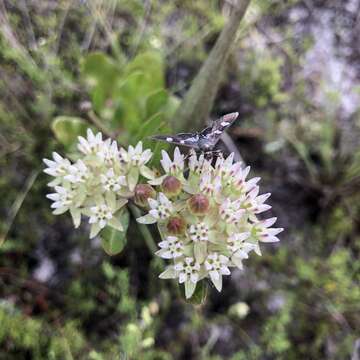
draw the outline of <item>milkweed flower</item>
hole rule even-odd
[[[152,153],[150,149],[143,150],[143,146],[141,141],[134,147],[131,145],[129,146],[127,151],[121,147],[120,154],[121,160],[124,165],[124,167],[127,171],[126,179],[130,190],[133,191],[138,182],[140,174],[141,175],[148,179],[152,179],[155,177],[154,174],[146,165],[152,157]]]
[[[121,210],[130,198],[134,196],[134,190],[141,175],[148,180],[154,177],[152,171],[146,165],[150,160],[153,153],[149,150],[143,150],[141,141],[134,147],[130,145],[127,150],[118,147],[116,141],[109,139],[104,140],[101,133],[94,134],[91,129],[87,129],[86,137],[79,136],[77,147],[80,155],[75,163],[54,152],[52,160],[48,159],[43,160],[46,165],[44,172],[54,178],[48,185],[54,190],[46,196],[53,201],[51,207],[55,216],[70,211],[75,228],[80,225],[82,216],[88,217],[90,226],[90,237],[94,237],[107,226],[123,231],[120,220]]]
[[[90,228],[90,239],[108,227],[124,232],[123,224],[120,220],[125,205],[131,200],[137,205],[142,207],[146,213],[136,220],[142,224],[157,224],[161,238],[156,255],[168,261],[167,268],[158,276],[163,279],[176,279],[178,283],[184,285],[186,298],[191,298],[199,282],[208,279],[218,291],[222,290],[223,276],[229,276],[234,268],[243,269],[243,262],[249,258],[252,252],[261,256],[260,243],[279,242],[278,234],[284,229],[273,227],[277,219],[273,217],[264,220],[263,214],[271,208],[266,202],[271,194],[260,194],[259,177],[249,178],[250,167],[244,167],[242,163],[234,161],[234,153],[225,158],[219,155],[214,164],[202,154],[198,155],[192,151],[187,159],[176,147],[172,158],[166,151],[162,151],[161,165],[163,173],[157,176],[148,165],[152,157],[151,150],[143,148],[142,142],[127,148],[119,147],[115,140],[104,139],[101,133],[94,134],[89,128],[85,137],[79,137],[77,147],[80,153],[73,162],[54,152],[51,159],[43,159],[46,167],[43,171],[54,179],[47,185],[53,190],[47,196],[52,202],[51,207],[55,215],[70,212],[75,227],[79,226],[83,217],[87,217]]]
[[[265,203],[271,194],[259,194],[259,178],[247,179],[251,167],[243,167],[241,163],[234,161],[234,155],[230,154],[227,158],[218,157],[214,165],[202,155],[191,154],[187,162],[188,170],[184,175],[185,163],[177,147],[174,152],[174,160],[164,151],[162,155],[162,166],[165,174],[157,179],[148,181],[153,185],[161,185],[164,178],[169,176],[176,177],[182,185],[179,192],[172,192],[171,201],[164,193],[159,193],[157,199],[148,198],[149,212],[137,220],[141,223],[157,223],[163,240],[159,244],[160,250],[155,253],[161,257],[170,261],[164,272],[160,274],[160,279],[178,279],[179,284],[184,284],[186,297],[190,298],[193,294],[199,281],[208,278],[218,291],[222,291],[222,277],[231,275],[231,269],[236,268],[243,269],[243,261],[249,258],[251,252],[261,255],[259,242],[279,242],[277,235],[284,229],[270,227],[275,223],[276,218],[262,220],[257,217],[272,207]]]

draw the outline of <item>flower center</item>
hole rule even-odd
[[[165,219],[169,217],[171,214],[171,210],[168,206],[161,204],[158,207],[158,212],[159,216],[161,219]]]
[[[209,227],[205,223],[201,222],[200,223],[193,225],[190,226],[189,231],[190,237],[194,242],[201,241],[207,241],[208,239]]]

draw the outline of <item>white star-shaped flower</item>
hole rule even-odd
[[[105,140],[97,153],[97,155],[105,164],[109,166],[113,166],[121,160],[120,158],[120,154],[117,143],[116,141],[112,141],[111,139],[107,139],[106,142]]]
[[[162,150],[161,155],[162,153],[162,158],[160,162],[166,174],[175,175],[183,172],[184,168],[184,155],[181,154],[179,149],[177,146],[174,151],[174,160],[172,161],[166,151]]]
[[[70,161],[68,159],[64,158],[54,151],[52,154],[53,156],[53,160],[45,159],[43,159],[44,163],[48,166],[44,171],[45,173],[54,177],[60,177],[65,176],[69,173],[69,168],[71,165]]]
[[[195,284],[196,284],[199,279],[199,272],[201,267],[199,263],[196,262],[194,258],[190,257],[186,257],[184,262],[181,262],[177,263],[174,267],[175,269],[178,273],[179,283],[183,283],[186,281],[190,281]]]
[[[86,155],[95,154],[102,150],[101,149],[103,145],[102,132],[98,132],[95,136],[91,129],[87,129],[87,138],[85,139],[84,137],[80,136],[78,138],[79,142],[78,147],[79,151],[80,151]]]
[[[150,208],[150,210],[148,214],[144,216],[137,219],[138,223],[148,224],[155,223],[155,222],[167,219],[171,216],[174,211],[173,203],[168,199],[164,193],[158,193],[158,199],[149,198],[148,201]]]
[[[53,213],[58,215],[63,213],[67,211],[74,203],[74,198],[76,194],[74,190],[70,188],[61,186],[55,186],[55,193],[48,194],[45,196],[54,202],[51,204],[51,208],[54,209]]]
[[[220,211],[219,211],[221,219],[223,219],[226,223],[233,224],[237,224],[245,213],[247,211],[243,208],[242,204],[242,200],[238,199],[233,201],[232,202],[230,198],[226,198],[221,204],[220,207]]]
[[[259,221],[254,224],[255,232],[257,238],[262,242],[279,242],[279,238],[275,235],[277,235],[285,229],[281,228],[271,228],[271,226],[275,223],[277,219],[276,217],[273,217],[268,219]]]
[[[99,226],[102,230],[107,224],[110,219],[112,219],[113,215],[113,211],[112,211],[111,207],[104,203],[104,204],[93,206],[90,208],[91,214],[89,221],[90,224],[96,224],[96,222]]]
[[[151,159],[152,155],[152,153],[150,149],[143,151],[143,146],[141,140],[134,148],[131,144],[128,148],[128,151],[122,148],[120,150],[121,156],[122,158],[125,162],[134,166],[140,167],[144,165]]]
[[[220,255],[217,253],[213,253],[209,255],[208,255],[206,259],[204,264],[206,269],[209,273],[210,278],[213,283],[218,291],[220,292],[222,289],[222,275],[230,275],[230,271],[228,267],[229,260],[226,256],[222,255]]]
[[[126,185],[126,180],[125,176],[122,176],[116,175],[113,168],[111,168],[105,173],[107,174],[101,174],[100,177],[101,183],[105,191],[112,191],[117,192],[119,191],[121,187]]]
[[[182,241],[175,236],[167,236],[165,240],[162,241],[158,244],[161,249],[155,253],[157,255],[165,259],[170,259],[177,258],[183,255],[183,248],[184,246]]]
[[[80,158],[77,162],[69,167],[69,174],[64,177],[64,178],[72,183],[84,183],[91,177],[91,173],[89,169],[81,159]]]

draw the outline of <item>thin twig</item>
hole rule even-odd
[[[114,139],[115,139],[114,134],[105,127],[101,122],[101,121],[94,112],[95,111],[90,110],[87,114],[88,116],[87,120],[97,127],[100,131],[104,133],[107,137]]]
[[[6,229],[4,234],[0,238],[0,246],[4,243],[9,233],[17,215],[28,193],[32,187],[36,179],[40,172],[41,171],[37,170],[32,172],[24,186],[24,190],[22,191],[14,202],[10,210],[10,217],[7,229]]]

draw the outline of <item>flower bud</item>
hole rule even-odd
[[[187,202],[188,207],[191,213],[195,215],[205,215],[208,211],[210,206],[208,198],[205,195],[201,194],[196,194],[191,197]]]
[[[167,229],[170,235],[179,235],[184,233],[186,229],[186,224],[185,220],[181,217],[180,216],[176,216],[170,218],[167,224]]]
[[[172,176],[167,176],[163,181],[161,186],[164,193],[168,196],[174,196],[178,195],[181,191],[181,182],[176,177]]]
[[[134,200],[135,204],[141,207],[144,207],[148,206],[148,199],[151,198],[155,198],[156,196],[156,192],[153,187],[147,184],[139,184],[137,185],[136,185],[134,193],[135,193],[134,198]]]

